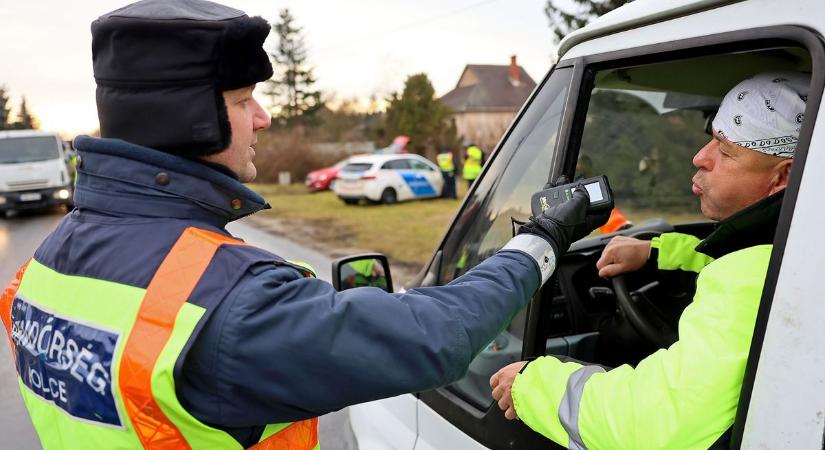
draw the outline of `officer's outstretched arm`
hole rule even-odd
[[[463,377],[471,361],[529,301],[554,268],[556,255],[566,251],[571,242],[585,235],[599,224],[587,216],[587,194],[577,192],[573,200],[531,220],[503,249],[447,285],[409,290],[395,295],[370,286],[338,292],[327,282],[303,277],[291,268],[258,266],[251,269],[207,323],[192,350],[192,360],[204,360],[190,367],[187,377],[198,381],[199,391],[184,396],[210,392],[219,407],[198,413],[199,418],[215,424],[274,423],[313,417],[357,403],[440,387]]]

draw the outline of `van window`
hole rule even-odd
[[[550,171],[559,128],[572,74],[569,68],[555,69],[531,108],[538,114],[523,117],[504,146],[495,154],[482,178],[476,181],[479,185],[460,213],[445,242],[439,283],[444,284],[461,275],[503,247],[514,234],[513,219],[524,221],[530,216],[530,196],[545,185]],[[489,377],[498,369],[521,358],[526,313],[522,310],[495,340],[472,361],[466,376],[447,388],[480,409],[486,409],[492,401]]]
[[[711,139],[710,124],[724,94],[740,81],[761,72],[783,70],[810,71],[810,61],[807,55],[794,48],[776,48],[768,50],[746,53],[715,55],[645,65],[605,69],[593,73],[594,84],[588,104],[574,178],[607,174],[613,192],[617,208],[628,221],[637,225],[653,218],[663,219],[670,224],[708,221],[700,212],[699,200],[691,191],[691,180],[697,170],[692,163],[693,156]]]
[[[59,150],[56,139],[52,136],[43,136],[39,137],[13,138],[0,139],[0,164],[6,164],[21,163],[41,161],[56,159],[60,157]]]
[[[471,198],[465,205],[449,234],[443,250],[443,259],[439,281],[444,284],[459,276],[499,250],[514,234],[513,220],[526,221],[530,214],[530,202],[532,194],[543,188],[549,176],[559,127],[572,73],[571,69],[556,69],[534,103],[541,103],[532,109],[540,113],[533,117],[524,117],[512,134],[524,136],[518,140],[511,136],[507,143],[494,157]]]

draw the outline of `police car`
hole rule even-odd
[[[426,198],[440,197],[443,186],[443,179],[440,171],[436,165],[425,158],[414,154],[377,154],[353,157],[341,170],[333,189],[338,197],[348,204],[356,204],[362,200],[389,204],[407,200]]]

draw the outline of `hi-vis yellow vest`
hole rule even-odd
[[[482,166],[482,152],[477,146],[470,146],[466,151],[467,157],[463,165],[462,176],[465,180],[475,180],[481,172]]]
[[[61,274],[32,259],[22,267],[0,298],[0,313],[11,343],[18,375],[18,385],[44,449],[242,449],[241,445],[229,434],[198,421],[177,401],[172,368],[206,309],[187,301],[220,246],[245,244],[217,233],[190,227],[185,230],[162,262],[146,289],[102,280]],[[300,422],[268,425],[254,450],[275,449],[305,450],[318,449],[317,418]]]
[[[455,170],[452,152],[445,152],[437,154],[436,159],[438,164],[441,171],[447,173],[451,173]]]

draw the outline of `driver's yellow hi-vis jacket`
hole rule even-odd
[[[699,239],[670,232],[657,240],[660,268],[700,271],[694,300],[684,311],[679,322],[679,340],[669,348],[660,350],[641,361],[636,368],[624,365],[606,372],[599,366],[560,361],[552,357],[542,357],[530,363],[515,380],[511,391],[517,416],[531,428],[558,443],[573,449],[707,449],[733,424],[765,277],[772,249],[772,245],[757,245],[729,253],[715,260],[694,250]]]

